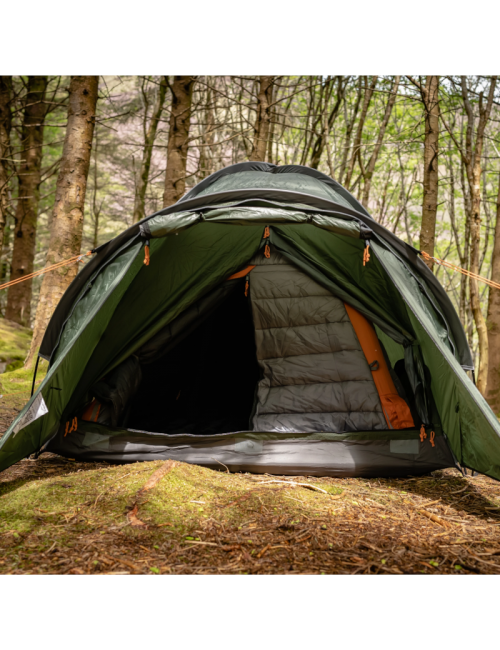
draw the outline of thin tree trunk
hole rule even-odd
[[[200,148],[199,179],[201,180],[209,176],[213,171],[213,153],[212,149],[215,139],[215,116],[212,104],[212,95],[210,85],[209,87],[207,82],[207,103],[205,113],[205,125],[202,142],[202,146]]]
[[[422,216],[419,249],[434,257],[436,221],[438,200],[438,163],[439,141],[439,76],[427,76],[425,88],[422,88],[422,96],[425,112],[424,166]],[[433,259],[426,262],[430,269],[433,270]]]
[[[351,181],[354,169],[356,158],[358,157],[360,148],[363,130],[370,102],[374,92],[378,78],[375,74],[372,78],[371,86],[368,86],[368,78],[365,76],[365,89],[362,109],[353,145],[352,154],[348,166],[344,184],[347,189],[351,189]]]
[[[103,200],[98,207],[97,203],[98,179],[97,167],[98,149],[98,126],[96,123],[94,131],[94,164],[93,185],[92,208],[92,212],[94,224],[93,233],[93,249],[97,248],[98,244],[99,227],[100,215],[103,203]]]
[[[273,107],[270,110],[270,121],[268,142],[268,146],[267,161],[273,164],[273,148],[275,132],[276,124],[276,112]],[[276,90],[273,84],[272,91],[271,104],[274,105]]]
[[[43,124],[47,110],[44,102],[48,81],[47,76],[30,76],[28,79],[22,129],[22,141],[21,160],[18,170],[18,196],[15,217],[14,240],[10,280],[15,280],[33,272],[36,246],[36,234],[41,176],[42,149],[44,128]],[[6,318],[23,325],[29,325],[31,317],[32,280],[27,280],[10,287],[8,291],[6,313]]]
[[[366,209],[368,207],[369,197],[371,188],[371,184],[376,164],[386,130],[392,111],[395,102],[400,80],[400,76],[398,74],[395,78],[394,83],[388,98],[383,119],[379,129],[377,140],[364,174],[364,181],[362,203]]]
[[[172,94],[172,101],[167,152],[167,162],[163,200],[163,207],[167,207],[177,202],[185,194],[185,182],[187,162],[188,143],[192,102],[192,95],[195,78],[191,76],[174,76],[173,84],[169,84]],[[169,79],[165,77],[167,84]]]
[[[12,76],[0,76],[0,261],[2,256],[5,226],[6,226],[8,204],[9,202],[9,190],[10,170],[11,166],[8,161],[10,157],[11,106],[12,80]]]
[[[68,119],[61,163],[57,180],[55,203],[50,224],[50,237],[46,263],[50,265],[79,254],[81,249],[84,207],[88,174],[90,163],[95,120],[98,89],[98,76],[72,76],[70,84],[68,114]],[[78,264],[73,264],[44,275],[36,314],[33,338],[25,367],[29,367],[41,344],[46,327],[60,299],[78,272]]]
[[[321,157],[325,148],[327,140],[339,111],[344,95],[345,87],[343,84],[343,76],[338,76],[337,78],[338,88],[336,101],[327,119],[325,119],[326,117],[330,92],[325,92],[324,103],[321,118],[321,130],[313,146],[310,162],[310,167],[317,169],[320,163]]]
[[[249,160],[258,161],[265,161],[270,128],[271,116],[271,110],[273,91],[273,85],[274,77],[270,76],[260,76],[259,80],[259,84],[257,108],[257,115],[254,130],[254,138],[253,145]]]
[[[475,141],[473,145],[474,115],[470,101],[465,77],[462,76],[462,95],[468,118],[466,137],[466,169],[470,190],[472,214],[471,231],[470,271],[474,274],[479,274],[481,214],[480,214],[481,194],[480,190],[481,176],[481,162],[485,128],[491,112],[496,82],[495,75],[491,78],[487,104],[483,106],[482,92],[479,99],[479,121]],[[479,288],[477,279],[469,277],[469,288],[472,312],[478,336],[479,350],[479,365],[477,381],[477,387],[483,395],[486,393],[488,372],[488,334],[485,319],[481,309]]]
[[[357,115],[358,112],[362,94],[362,78],[360,75],[358,83],[358,88],[355,106],[354,106],[351,118],[348,120],[346,114],[346,121],[347,125],[346,130],[346,134],[342,156],[338,179],[338,183],[342,184],[348,156],[350,148],[352,134]]]
[[[469,188],[467,186],[465,178],[465,164],[462,157],[460,171],[461,175],[460,179],[464,204],[465,217],[464,238],[464,251],[462,261],[462,268],[469,269],[470,249],[470,236],[472,212]],[[470,311],[470,303],[467,296],[467,276],[462,274],[461,275],[460,304],[460,316],[465,330],[466,330],[470,347],[472,348],[472,340],[473,334],[472,327],[473,317]]]
[[[500,290],[490,286],[489,293],[487,322],[489,350],[486,399],[497,416],[500,414]],[[496,206],[496,221],[494,235],[494,242],[492,255],[491,280],[496,282],[500,282],[500,176],[499,174],[498,192]]]
[[[143,154],[138,183],[135,197],[133,218],[134,222],[140,221],[145,215],[145,199],[147,188],[151,163],[153,148],[158,126],[163,109],[167,87],[166,80],[162,77],[157,91],[156,98],[149,126],[144,134],[145,138],[144,145]],[[145,124],[147,119],[147,110],[145,107],[145,114],[144,118]]]
[[[456,221],[455,200],[455,178],[450,144],[448,150],[449,155],[448,157],[449,165],[448,169],[450,181],[450,189],[449,210],[450,220],[454,236],[457,251],[460,261],[461,268],[466,268],[468,261],[468,251],[469,237],[467,225],[468,220],[466,215],[466,220],[464,248],[462,250],[460,238]],[[467,326],[465,310],[466,308],[466,275],[460,275],[459,310],[459,316],[465,331]]]

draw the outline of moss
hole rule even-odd
[[[205,520],[210,518],[224,524],[238,527],[247,523],[252,514],[263,506],[271,511],[278,507],[281,514],[288,513],[293,517],[300,517],[303,510],[311,517],[317,509],[331,508],[336,505],[326,495],[303,488],[285,489],[279,484],[262,485],[247,474],[229,474],[182,463],[175,467],[149,492],[138,509],[138,518],[149,526],[153,534],[155,528],[164,531],[164,527],[182,537],[195,530]],[[15,533],[24,536],[30,533],[39,535],[45,532],[51,537],[70,520],[76,519],[84,530],[108,528],[111,522],[126,522],[126,514],[149,477],[164,461],[155,461],[124,466],[109,467],[86,471],[80,471],[53,478],[49,477],[27,482],[22,480],[0,486],[0,534]],[[133,536],[142,534],[141,530],[128,527],[123,530]],[[284,496],[293,496],[292,501]],[[321,482],[315,479],[316,486]]]
[[[26,403],[30,396],[33,378],[33,369],[25,369],[22,367],[6,373],[0,374],[0,385],[1,405],[7,408],[18,408]],[[37,372],[36,385],[39,385],[45,376],[48,368],[48,364],[45,360],[40,360],[39,367]]]
[[[0,362],[12,362],[18,360],[23,362],[31,345],[32,331],[28,328],[24,327],[13,322],[0,318]]]

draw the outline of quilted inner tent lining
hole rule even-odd
[[[250,275],[250,294],[255,332],[257,355],[262,376],[258,385],[256,407],[251,429],[258,431],[302,432],[325,431],[339,432],[363,430],[383,430],[387,428],[378,393],[369,367],[343,302],[274,251],[268,259],[260,253],[251,262],[257,265]]]

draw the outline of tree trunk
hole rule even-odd
[[[360,104],[362,93],[362,78],[360,75],[358,82],[358,89],[356,99],[351,118],[349,120],[346,113],[345,119],[346,125],[346,133],[342,156],[338,179],[338,183],[343,184],[343,176],[346,168],[347,160],[350,148],[352,134]]]
[[[316,169],[319,167],[320,161],[328,138],[340,108],[342,100],[344,96],[345,87],[343,84],[343,76],[338,76],[337,79],[338,83],[337,98],[332,110],[329,115],[327,120],[325,119],[328,107],[328,101],[331,91],[329,92],[325,91],[324,107],[319,106],[319,110],[322,111],[323,115],[321,115],[321,130],[313,146],[313,150],[311,155],[310,166]]]
[[[420,238],[420,250],[424,251],[434,257],[435,236],[438,196],[438,163],[439,141],[439,76],[427,76],[426,85],[422,90],[422,96],[425,112],[424,166],[422,216]],[[426,262],[430,269],[433,270],[433,259]]]
[[[371,187],[371,185],[376,163],[382,144],[385,133],[392,111],[395,102],[400,80],[399,74],[395,79],[387,101],[384,117],[380,126],[378,135],[375,147],[370,157],[369,162],[363,175],[364,179],[362,202],[365,208],[368,208],[368,204]]]
[[[177,202],[185,194],[185,181],[187,162],[188,143],[191,113],[193,85],[195,80],[193,76],[174,76],[173,85],[169,84],[172,94],[172,101],[167,152],[167,163],[163,201],[163,207],[167,207]],[[167,83],[169,79],[165,78]]]
[[[497,416],[500,414],[500,290],[490,286],[489,293],[487,322],[488,334],[488,367],[486,399]],[[494,243],[492,257],[491,280],[498,283],[500,282],[500,174],[499,179],[496,207],[496,221],[494,235]]]
[[[36,246],[36,233],[39,198],[39,188],[41,181],[41,170],[44,121],[47,110],[44,100],[48,81],[46,76],[29,76],[22,128],[21,160],[18,170],[18,196],[15,217],[14,242],[10,279],[11,281],[33,272]],[[26,326],[30,326],[31,310],[32,281],[28,280],[8,288],[6,318]]]
[[[68,112],[68,119],[61,163],[57,180],[55,203],[50,224],[50,238],[46,264],[51,265],[79,254],[81,249],[84,207],[88,174],[90,163],[97,102],[98,76],[71,76]],[[44,275],[36,314],[33,338],[25,366],[29,367],[40,346],[47,325],[59,301],[79,270],[78,264],[72,264]]]
[[[496,82],[496,78],[494,75],[491,79],[487,103],[484,108],[482,92],[479,98],[479,121],[476,134],[475,143],[473,145],[473,134],[475,117],[471,106],[465,77],[462,77],[462,95],[468,119],[466,138],[466,167],[471,199],[471,235],[470,270],[474,275],[479,273],[481,217],[480,213],[481,195],[480,189],[481,175],[481,162],[485,128],[491,112]],[[471,307],[478,337],[479,349],[479,366],[477,380],[477,387],[484,396],[486,392],[488,372],[488,334],[485,320],[481,307],[478,280],[473,277],[469,277],[469,287]]]
[[[367,114],[370,102],[374,92],[378,78],[375,74],[372,78],[371,86],[368,86],[368,77],[365,77],[365,89],[362,109],[353,145],[353,151],[348,166],[344,184],[347,189],[351,189],[351,182],[356,159],[358,156],[361,143],[363,129]]]
[[[271,116],[271,108],[273,92],[273,76],[260,76],[259,83],[257,114],[254,129],[254,140],[252,150],[248,160],[259,161],[265,161],[270,128]]]
[[[0,261],[2,256],[4,237],[4,232],[6,224],[9,194],[9,190],[10,170],[11,166],[7,160],[11,157],[10,150],[11,110],[12,77],[8,76],[0,76]]]
[[[198,177],[200,181],[209,176],[214,171],[213,166],[213,152],[212,148],[215,141],[215,131],[216,123],[214,110],[212,104],[212,94],[210,86],[209,87],[207,82],[207,87],[204,132],[200,149],[199,168]]]
[[[134,223],[140,221],[145,215],[145,199],[147,188],[151,163],[153,148],[158,126],[163,109],[167,89],[167,85],[164,77],[162,77],[157,92],[156,99],[148,129],[144,128],[144,147],[142,160],[134,204],[134,208],[133,219]],[[147,105],[145,108],[144,125],[146,125],[147,117]]]
[[[472,216],[472,211],[469,188],[467,186],[465,176],[465,164],[462,158],[460,172],[460,180],[464,205],[465,219],[464,236],[463,240],[464,246],[464,252],[461,261],[462,268],[469,270],[470,250],[470,236]],[[472,326],[473,318],[470,309],[470,304],[467,293],[467,276],[461,273],[460,302],[460,309],[459,313],[462,321],[463,326],[467,334],[469,345],[472,349],[473,328]]]

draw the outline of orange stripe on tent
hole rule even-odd
[[[255,265],[251,265],[227,278],[227,280],[236,279],[244,277],[249,273],[255,268]]]
[[[81,417],[82,420],[87,421],[92,421],[97,422],[101,407],[101,405],[98,401],[94,399],[88,407],[86,408]],[[96,409],[97,406],[97,411]]]
[[[378,337],[372,324],[359,312],[349,305],[344,303],[346,310],[357,336],[369,365],[373,364],[372,375],[381,401],[383,412],[389,428],[402,429],[415,426],[410,410],[406,402],[398,394],[385,359]]]

